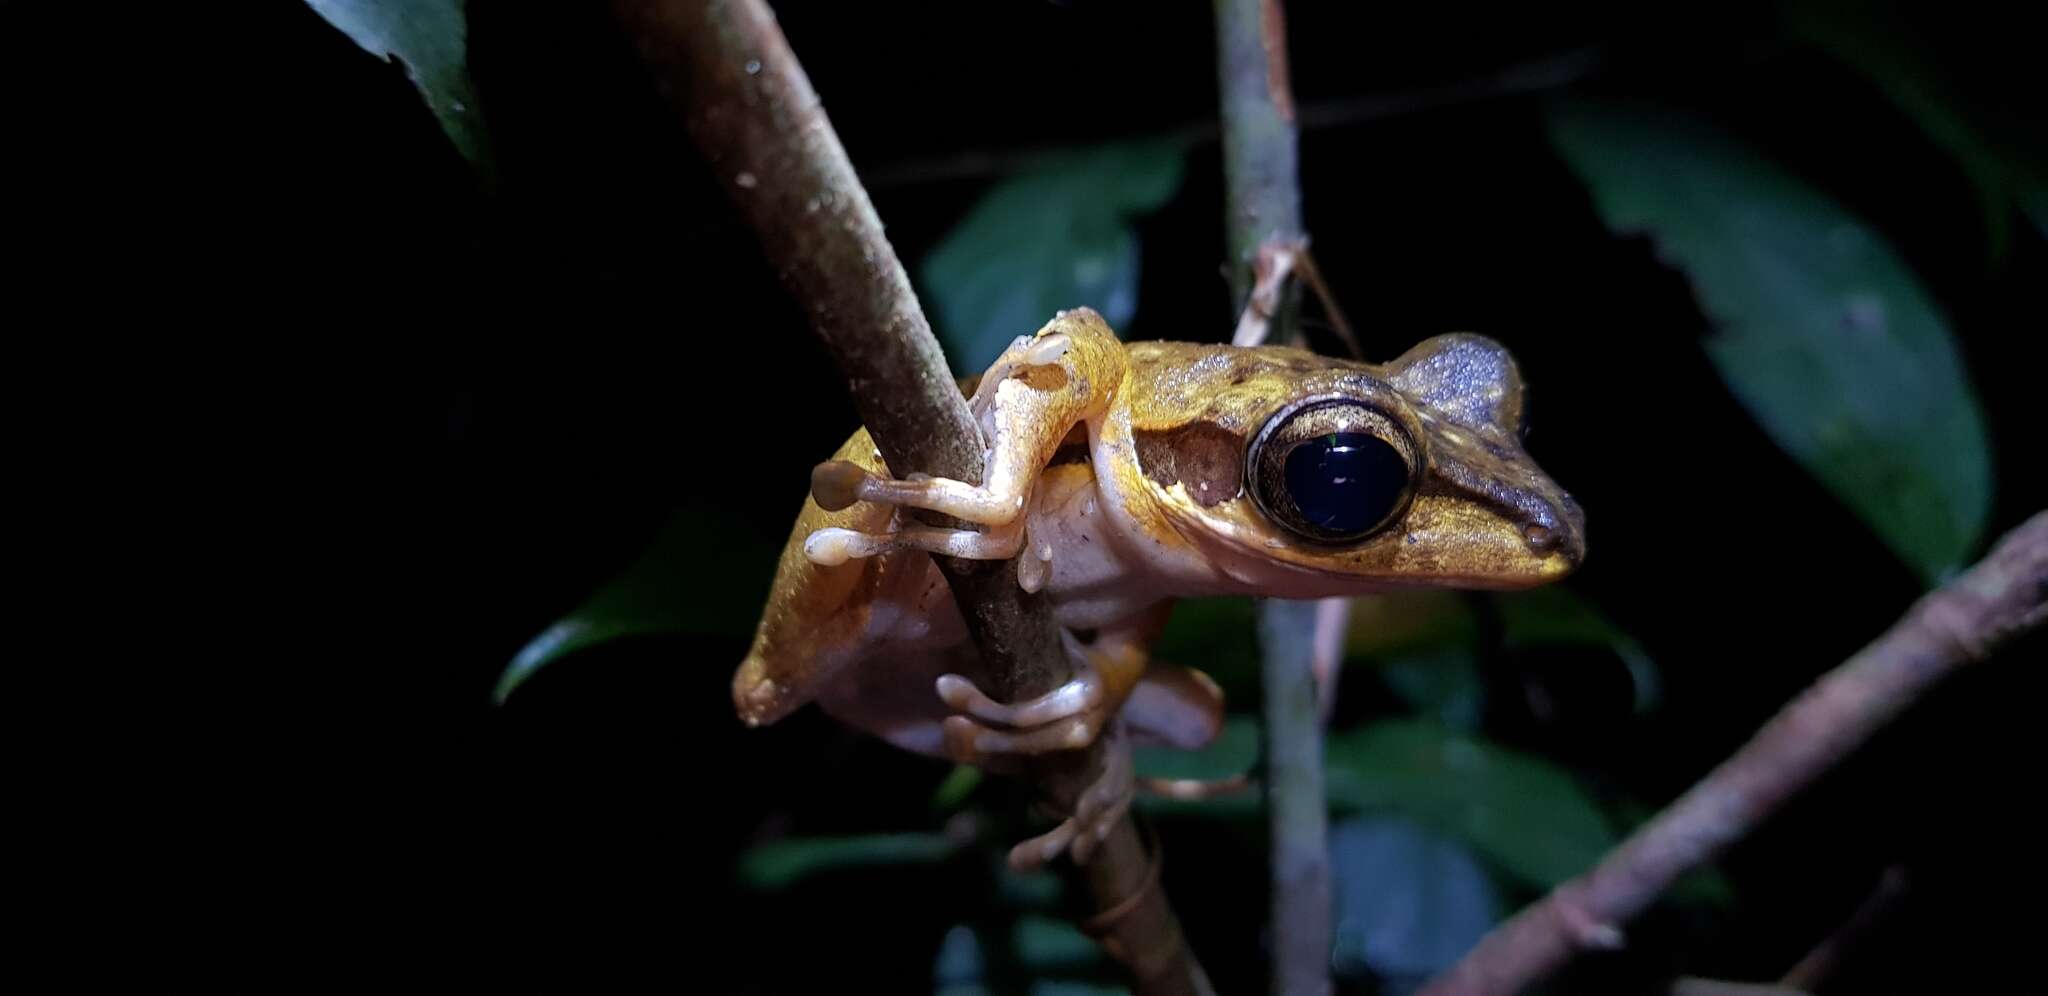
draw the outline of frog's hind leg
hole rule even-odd
[[[973,402],[989,448],[982,486],[939,477],[886,478],[851,461],[833,461],[819,466],[813,473],[813,497],[825,510],[844,508],[861,501],[929,509],[972,523],[995,526],[1017,520],[1033,483],[1077,424],[1097,419],[1107,412],[1129,368],[1122,345],[1096,312],[1080,308],[1057,315],[1034,337],[1021,339],[1002,355],[982,379]]]
[[[1013,706],[996,702],[963,676],[951,673],[936,679],[937,695],[960,714],[946,718],[943,728],[947,751],[957,762],[999,767],[1012,758],[1086,747],[1112,730],[1115,717],[1145,671],[1148,628],[1136,628],[1104,633],[1085,646],[1068,633],[1064,638],[1077,664],[1074,678],[1049,693]],[[1105,773],[1074,801],[1074,812],[1048,833],[1022,843],[1010,853],[1013,866],[1029,870],[1069,849],[1077,862],[1086,862],[1127,810],[1135,782],[1125,737],[1111,734]]]

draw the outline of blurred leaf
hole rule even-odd
[[[964,764],[954,766],[946,778],[933,792],[932,809],[941,812],[950,812],[959,808],[982,782],[984,777],[980,769]]]
[[[996,883],[997,897],[1003,906],[1017,909],[1050,910],[1056,908],[1065,893],[1065,879],[1059,875],[1036,872],[1020,873],[1011,868],[1004,853],[991,862],[991,875]]]
[[[1033,977],[1028,990],[1033,996],[1118,996],[1129,993],[1124,988],[1068,979],[1037,978],[1043,976],[1086,976],[1102,972],[1108,962],[1099,946],[1065,919],[1027,913],[1016,918],[1008,934],[1009,951],[1014,959],[1014,969]],[[993,966],[1011,967],[1011,962],[989,958],[981,932],[963,923],[950,929],[943,939],[934,966],[935,992],[949,996],[987,996],[992,990],[985,984]]]
[[[306,0],[310,7],[372,55],[396,63],[404,70],[454,145],[487,179],[495,172],[490,143],[466,62],[467,24],[462,0]]]
[[[523,647],[501,675],[493,697],[500,703],[543,666],[577,650],[620,637],[672,633],[745,635],[751,632],[773,574],[778,553],[745,530],[731,529],[709,510],[685,509],[672,516],[647,550],[630,568],[609,582],[566,617],[551,626]],[[714,577],[704,565],[717,565]]]
[[[1550,134],[1566,160],[1587,183],[1607,226],[1621,233],[1649,232],[1663,258],[1686,272],[1715,331],[1704,347],[1733,393],[1776,441],[1860,516],[1929,582],[1937,581],[1969,555],[1981,534],[1990,505],[1990,470],[1984,426],[1950,333],[1922,287],[1881,238],[1831,199],[1707,124],[1671,110],[1598,102],[1571,102],[1553,109]]]
[[[885,834],[788,838],[755,846],[742,855],[738,869],[741,880],[752,888],[766,892],[780,890],[814,873],[839,868],[937,864],[949,858],[962,847],[962,842],[938,833]]]
[[[1130,996],[1130,990],[1117,986],[1071,980],[1040,980],[1032,983],[1028,996]]]
[[[987,991],[976,984],[985,975],[987,962],[981,942],[973,927],[966,924],[955,924],[944,936],[935,959],[934,970],[935,992],[942,994],[955,994],[965,996],[969,993],[981,993]]]
[[[1390,689],[1414,710],[1457,729],[1471,731],[1478,727],[1482,719],[1485,696],[1475,646],[1465,645],[1412,648],[1397,658],[1382,663],[1377,670]]]
[[[1419,648],[1435,650],[1446,646],[1471,646],[1479,637],[1478,621],[1461,593],[1437,589],[1412,589],[1354,599],[1345,644],[1346,656],[1393,656]]]
[[[939,334],[956,373],[982,371],[1015,337],[1035,332],[1062,309],[1094,307],[1120,333],[1136,312],[1139,270],[1138,239],[1129,219],[1165,205],[1181,182],[1184,156],[1178,143],[1157,140],[1110,144],[1045,160],[995,185],[923,261],[920,274]]]
[[[1600,646],[1611,650],[1627,667],[1634,689],[1634,710],[1639,714],[1655,709],[1660,694],[1661,680],[1653,661],[1641,645],[1570,588],[1558,584],[1517,592],[1492,595],[1503,625],[1503,641],[1508,647],[1522,648],[1548,646]]]
[[[1226,718],[1222,729],[1213,743],[1199,751],[1187,751],[1165,747],[1141,746],[1133,751],[1139,776],[1178,779],[1220,779],[1250,771],[1257,762],[1259,753],[1259,723],[1250,716],[1231,716]]]
[[[1251,716],[1237,715],[1228,717],[1214,743],[1199,751],[1185,751],[1164,747],[1139,747],[1133,752],[1137,773],[1144,778],[1217,780],[1248,773],[1255,775],[1260,753],[1259,722]],[[1173,800],[1141,793],[1138,802],[1147,812],[1227,817],[1256,815],[1260,810],[1260,794],[1255,787],[1237,793],[1200,800]]]
[[[1204,671],[1224,689],[1228,702],[1258,690],[1260,654],[1255,631],[1255,610],[1251,599],[1218,597],[1183,599],[1175,605],[1167,626],[1152,650],[1157,660]]]
[[[1384,721],[1330,736],[1327,746],[1329,798],[1338,811],[1399,814],[1463,842],[1519,882],[1546,889],[1591,866],[1617,839],[1599,808],[1566,771],[1545,760],[1505,748],[1427,720]]]
[[[1033,973],[1042,975],[1071,974],[1087,969],[1101,962],[1103,955],[1101,948],[1068,920],[1039,914],[1024,914],[1018,918],[1012,933],[1014,948],[1022,965]]]
[[[1479,623],[1464,595],[1446,590],[1415,589],[1353,599],[1344,651],[1349,665],[1357,667],[1360,660],[1373,667],[1380,679],[1411,708],[1463,730],[1477,727],[1484,706],[1484,691],[1478,668]]]
[[[1990,258],[2002,258],[2010,240],[2010,219],[2016,206],[2039,218],[2028,204],[2029,194],[2048,184],[2048,134],[2040,126],[2040,114],[2048,109],[2035,93],[2032,67],[2016,68],[2020,77],[1970,94],[1925,31],[1919,30],[1899,5],[1865,0],[1853,3],[1826,1],[1788,4],[1785,9],[1790,32],[1866,78],[1919,127],[1928,139],[1952,157],[1971,182],[1982,210]],[[1978,30],[2000,30],[1993,19]],[[2005,27],[2024,32],[2017,20]]]
[[[1458,960],[1506,913],[1506,907],[1490,875],[1463,845],[1401,818],[1371,817],[1344,821],[1331,828],[1330,839],[1335,926],[1332,968],[1346,978],[1379,977],[1383,993],[1408,993]]]

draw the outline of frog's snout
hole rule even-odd
[[[1576,570],[1585,557],[1584,520],[1583,512],[1570,496],[1560,493],[1553,500],[1546,502],[1542,514],[1533,517],[1522,526],[1523,537],[1531,553],[1542,559],[1545,574],[1560,578]]]

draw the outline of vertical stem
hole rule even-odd
[[[1216,0],[1226,185],[1227,229],[1231,282],[1236,302],[1242,305],[1252,285],[1252,266],[1260,243],[1272,238],[1295,239],[1303,234],[1297,159],[1297,131],[1287,69],[1284,24],[1279,0]]]
[[[1261,608],[1267,792],[1272,851],[1273,993],[1289,996],[1321,996],[1330,992],[1331,908],[1321,734],[1313,674],[1314,603],[1268,601]],[[1303,237],[1297,157],[1297,134],[1287,68],[1283,14],[1279,0],[1216,0],[1227,203],[1226,221],[1233,293],[1240,306],[1248,302],[1254,282],[1253,265],[1263,244],[1281,242],[1298,245]],[[1284,294],[1269,335],[1273,342],[1292,339],[1297,294]]]
[[[1331,947],[1331,895],[1320,719],[1312,671],[1315,602],[1272,600],[1262,605],[1259,625],[1263,659],[1265,767],[1272,855],[1271,919],[1273,943],[1272,991],[1277,994],[1329,994],[1328,964]]]

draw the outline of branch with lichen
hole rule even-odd
[[[1226,191],[1226,225],[1233,293],[1244,309],[1233,341],[1240,345],[1293,339],[1300,286],[1289,277],[1306,243],[1301,216],[1296,124],[1286,61],[1286,40],[1280,0],[1215,0]],[[1265,783],[1271,836],[1272,993],[1311,996],[1330,992],[1331,892],[1321,726],[1315,683],[1315,603],[1270,601],[1261,606],[1262,685],[1264,696]]]
[[[856,409],[889,467],[979,483],[983,471],[982,438],[881,224],[805,74],[763,0],[615,0],[617,15],[658,81],[686,117],[689,132],[846,378]],[[1104,944],[1130,967],[1139,994],[1207,994],[1209,986],[1152,874],[1158,855],[1148,855],[1130,818],[1125,816],[1084,870]],[[959,603],[972,637],[988,662],[997,695],[1013,700],[1044,694],[1069,679],[1071,667],[1045,599],[1022,591],[1011,562],[976,562],[936,558]],[[1067,808],[1103,771],[1104,753],[1094,748],[1032,765],[1033,780],[1052,804]]]
[[[1541,981],[1583,953],[1620,947],[1626,923],[1649,908],[1677,878],[1707,863],[1753,831],[1801,791],[1839,764],[1935,685],[1970,664],[1983,660],[2002,644],[2048,620],[2048,512],[2038,513],[2008,534],[1974,568],[1921,599],[1881,637],[1823,677],[1766,723],[1741,749],[1588,872],[1565,883],[1488,934],[1473,951],[1423,991],[1424,996],[1509,996]]]

